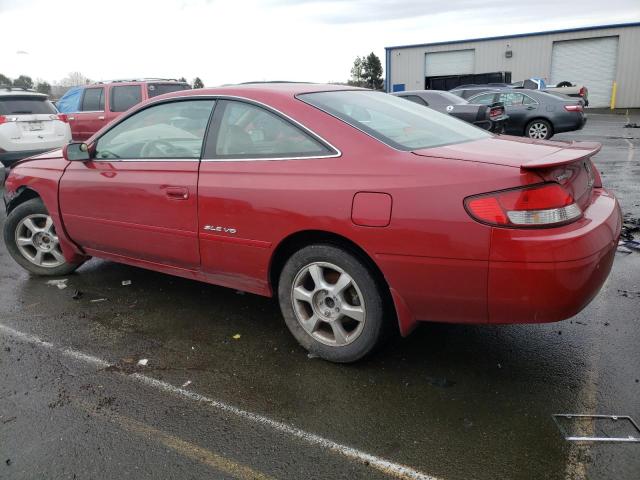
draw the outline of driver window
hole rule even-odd
[[[210,100],[191,100],[165,103],[147,108],[131,116],[104,134],[97,142],[95,160],[110,159],[166,159],[170,158],[189,159],[199,159],[205,132],[214,101]]]

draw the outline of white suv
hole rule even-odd
[[[60,114],[52,103],[48,100],[47,95],[28,90],[8,87],[0,87],[0,162],[6,166],[18,160],[63,146],[71,140],[71,131],[66,115]]]

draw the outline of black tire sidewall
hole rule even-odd
[[[385,314],[384,302],[380,287],[366,265],[355,255],[337,246],[326,244],[318,244],[305,247],[292,255],[286,263],[281,273],[278,288],[278,297],[282,313],[288,328],[299,343],[307,350],[330,362],[347,363],[357,361],[373,351],[380,342],[384,330]],[[357,284],[362,294],[366,311],[365,325],[359,337],[352,343],[344,346],[336,347],[323,344],[308,334],[298,322],[291,300],[291,287],[296,276],[302,268],[314,262],[328,262],[338,266],[350,275]]]
[[[542,119],[537,119],[530,121],[527,125],[525,131],[525,135],[529,138],[531,138],[535,140],[546,140],[550,139],[553,135],[554,134],[552,125],[549,121]],[[531,127],[531,126],[536,123],[543,123],[547,126],[548,132],[547,136],[543,139],[535,139],[529,136],[529,131]]]
[[[74,271],[81,264],[74,264],[67,262],[59,266],[51,268],[41,267],[32,263],[23,256],[16,245],[15,238],[15,232],[18,224],[24,217],[34,214],[44,214],[49,215],[48,211],[41,200],[36,198],[23,203],[17,206],[7,217],[4,224],[3,233],[4,241],[7,249],[12,258],[21,266],[31,274],[43,276],[64,276]]]

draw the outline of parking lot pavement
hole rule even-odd
[[[94,259],[68,278],[65,290],[46,284],[46,279],[30,277],[17,267],[0,245],[0,478],[256,478],[309,479],[313,478],[562,479],[636,479],[640,477],[639,444],[572,444],[563,440],[550,416],[555,413],[594,413],[630,415],[640,421],[640,274],[640,253],[617,254],[613,272],[598,297],[578,316],[557,324],[518,326],[469,326],[425,324],[408,338],[395,340],[372,358],[356,365],[338,366],[308,357],[289,334],[273,300]],[[640,217],[640,129],[623,129],[624,116],[592,115],[583,131],[560,135],[556,138],[600,140],[605,145],[596,160],[606,184],[617,192],[626,213]]]

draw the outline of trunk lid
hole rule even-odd
[[[578,205],[584,209],[590,202],[592,187],[599,182],[597,171],[590,158],[600,151],[601,144],[593,142],[564,142],[535,140],[521,137],[495,136],[487,139],[427,149],[416,150],[411,153],[420,156],[446,158],[506,166],[534,172],[545,181],[559,183],[570,192]]]

